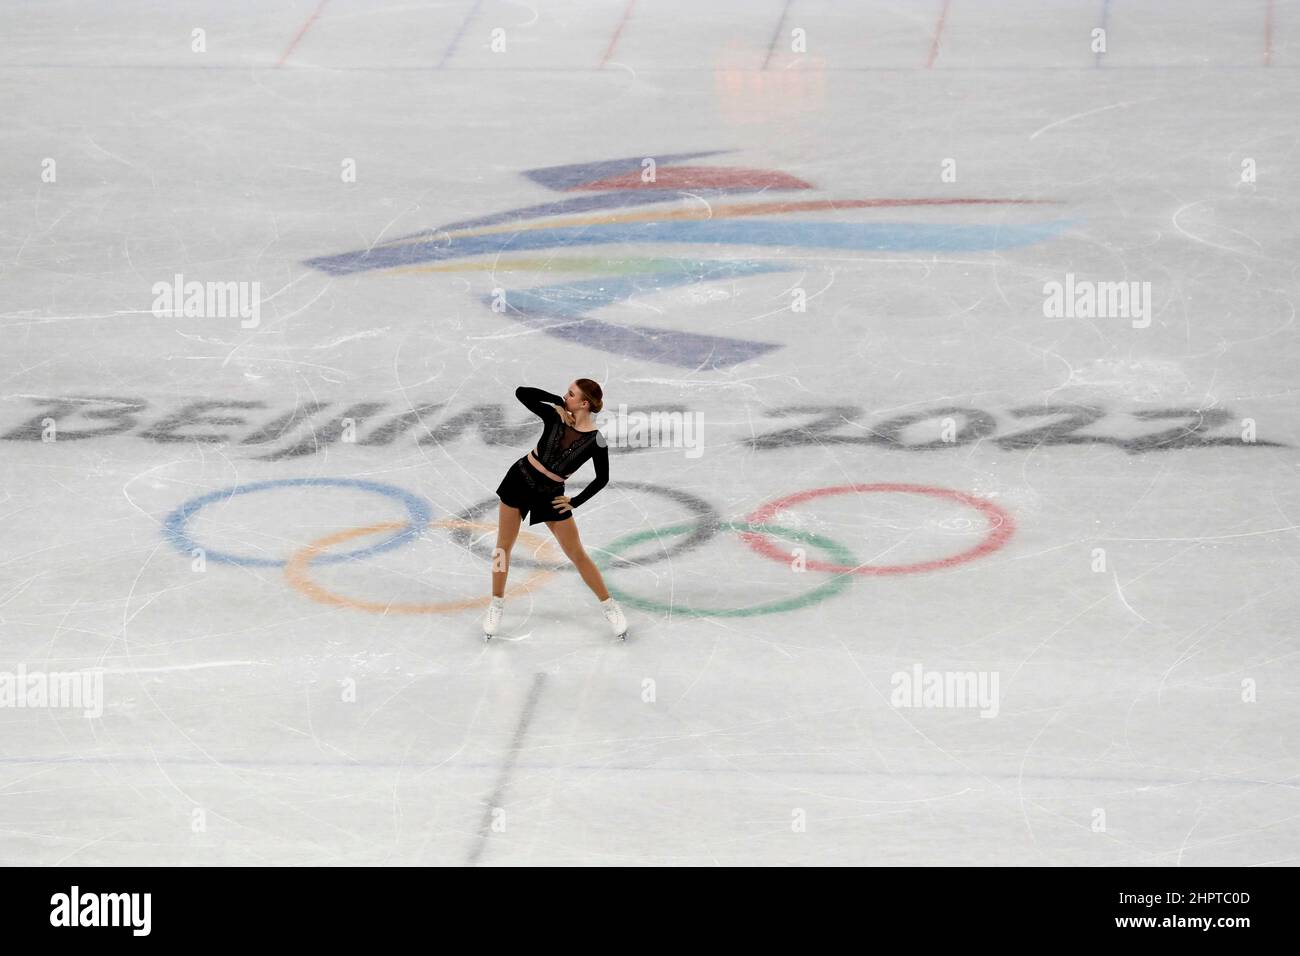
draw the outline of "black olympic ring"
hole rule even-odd
[[[605,488],[634,488],[662,496],[684,506],[692,512],[696,521],[696,528],[675,544],[658,550],[644,559],[611,554],[598,547],[588,547],[600,553],[604,561],[601,567],[638,567],[664,560],[694,549],[707,542],[719,532],[722,522],[718,511],[705,500],[688,492],[647,482],[611,480]],[[493,548],[487,545],[474,543],[474,535],[469,529],[453,527],[450,534],[457,543],[489,561],[493,559]],[[511,555],[510,567],[533,567],[551,570],[576,570],[572,562],[554,563],[541,562],[522,555]],[[463,521],[474,521],[497,505],[500,500],[495,495],[457,513],[456,518]]]

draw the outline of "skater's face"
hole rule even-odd
[[[575,413],[587,406],[588,401],[575,383],[570,384],[565,396],[565,407],[570,413]]]

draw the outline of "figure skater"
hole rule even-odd
[[[603,488],[608,482],[608,456],[606,443],[591,417],[603,407],[602,389],[594,380],[583,378],[572,382],[563,398],[533,387],[517,387],[515,397],[542,420],[545,428],[535,448],[513,464],[496,490],[499,500],[497,545],[493,553],[492,596],[483,621],[484,638],[489,639],[497,633],[503,613],[509,558],[524,516],[531,514],[529,525],[545,522],[565,554],[578,569],[585,583],[595,594],[614,635],[626,640],[627,624],[621,608],[609,594],[601,574],[584,549],[571,513]],[[589,458],[593,463],[597,476],[583,491],[571,499],[564,495],[564,481]]]

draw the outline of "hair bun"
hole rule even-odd
[[[588,401],[593,414],[601,412],[603,406],[603,392],[599,383],[589,378],[579,378],[575,383]]]

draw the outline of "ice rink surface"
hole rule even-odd
[[[1297,129],[1299,3],[671,1],[300,3],[8,3],[0,11],[0,382],[0,665],[12,690],[0,712],[0,862],[32,864],[787,864],[1280,865],[1300,860],[1296,667],[1298,558]],[[502,636],[481,642],[498,480],[541,430],[512,394],[523,383],[559,392],[583,375],[603,382],[608,412],[678,411],[700,425],[698,446],[611,444],[612,483],[575,515],[633,629],[626,645],[611,639],[595,600],[538,524],[517,545]],[[259,313],[175,315],[156,304],[172,282],[255,285]],[[1136,283],[1131,315],[1044,314],[1052,283]],[[102,716],[12,695],[65,673],[99,675]],[[982,701],[901,694],[944,674],[973,675]]]

